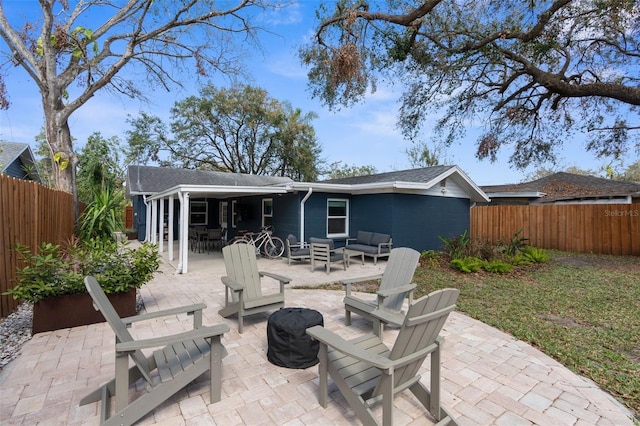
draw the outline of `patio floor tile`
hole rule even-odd
[[[257,425],[317,426],[358,424],[357,419],[331,381],[328,406],[322,409],[317,402],[317,366],[299,370],[278,367],[267,361],[266,314],[247,318],[243,335],[237,334],[237,320],[220,318],[217,313],[224,303],[224,288],[219,279],[225,272],[220,252],[190,255],[188,274],[175,275],[175,262],[165,260],[152,282],[140,289],[147,312],[202,302],[208,306],[203,315],[205,325],[227,323],[231,330],[222,338],[229,354],[223,361],[222,401],[210,405],[208,378],[189,385],[140,421],[141,425]],[[539,351],[510,336],[458,312],[452,312],[444,328],[445,342],[442,355],[442,403],[460,425],[529,425],[533,424],[574,425],[633,425],[630,411],[590,381],[576,375]],[[80,398],[114,376],[114,335],[105,323],[38,334],[25,344],[21,355],[0,371],[0,424],[9,425],[45,423],[67,425],[98,424],[99,403],[78,407]],[[286,306],[299,306],[317,310],[323,314],[325,327],[347,338],[371,331],[371,323],[356,315],[350,328],[344,325],[343,292],[292,288],[297,285],[313,286],[346,278],[379,274],[384,270],[385,262],[360,264],[354,261],[346,271],[332,269],[331,274],[310,271],[308,264],[288,265],[285,260],[259,259],[259,268],[293,278],[285,293]],[[428,425],[433,421],[408,391],[395,398],[395,425]],[[192,325],[190,317],[180,316],[136,325],[131,330],[134,337],[151,337],[189,329]],[[386,343],[392,344],[398,331],[391,328],[384,333]],[[429,363],[425,362],[421,370],[423,383],[429,383]],[[381,417],[380,406],[373,411]]]

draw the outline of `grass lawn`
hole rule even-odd
[[[575,372],[592,380],[634,411],[636,418],[640,417],[640,258],[582,254],[548,251],[550,260],[544,264],[517,268],[514,272],[503,275],[483,272],[468,274],[455,271],[447,266],[419,267],[413,279],[418,286],[417,298],[439,288],[455,287],[461,290],[457,309],[487,324],[491,325],[535,346]]]
[[[413,281],[419,286],[415,298],[440,288],[453,287],[462,290],[458,302],[458,310],[531,344],[580,375],[588,377],[632,410],[640,418],[640,258],[581,254],[553,251],[548,251],[550,262],[529,266],[521,266],[506,274],[482,272],[464,274],[449,267],[447,262],[418,267]],[[371,290],[371,285],[365,286],[360,291]]]

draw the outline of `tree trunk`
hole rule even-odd
[[[68,123],[68,115],[63,111],[64,107],[60,96],[56,96],[56,101],[52,102],[43,94],[43,109],[45,117],[45,131],[50,151],[54,184],[56,189],[62,190],[73,195],[74,210],[74,219],[76,223],[79,217],[78,200],[76,186],[76,166],[78,161],[73,149],[71,135]]]

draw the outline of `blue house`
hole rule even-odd
[[[29,145],[25,143],[17,143],[0,141],[0,172],[19,179],[36,181],[40,183],[40,179],[33,153]]]
[[[179,270],[183,273],[188,272],[188,226],[200,226],[211,228],[228,228],[228,240],[243,230],[256,230],[265,225],[273,226],[274,234],[284,239],[289,234],[296,235],[299,240],[306,241],[311,237],[333,238],[337,246],[343,245],[347,237],[356,235],[359,230],[391,234],[394,246],[411,247],[419,251],[441,248],[440,236],[451,237],[469,230],[470,208],[474,203],[490,201],[485,193],[457,166],[437,166],[319,182],[295,182],[288,178],[141,166],[129,166],[127,188],[134,205],[134,220],[139,239],[158,243],[164,251],[163,239],[158,236],[167,234],[169,241],[179,240]],[[173,244],[169,244],[169,257],[173,260]]]

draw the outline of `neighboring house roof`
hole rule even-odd
[[[206,171],[160,167],[131,165],[128,169],[127,182],[128,193],[133,195],[142,194],[152,194],[165,191],[178,185],[201,186],[258,187],[277,185],[293,181],[287,177],[277,177],[224,172]]]
[[[11,176],[22,179],[29,180],[40,181],[38,170],[33,153],[29,145],[25,143],[20,143],[0,141],[0,173],[6,173]]]
[[[574,174],[565,172],[560,172],[529,182],[517,184],[482,186],[481,188],[492,198],[521,198],[525,197],[536,199],[533,203],[544,203],[583,199],[616,198],[630,197],[635,198],[640,197],[640,183],[617,181],[598,177]]]

